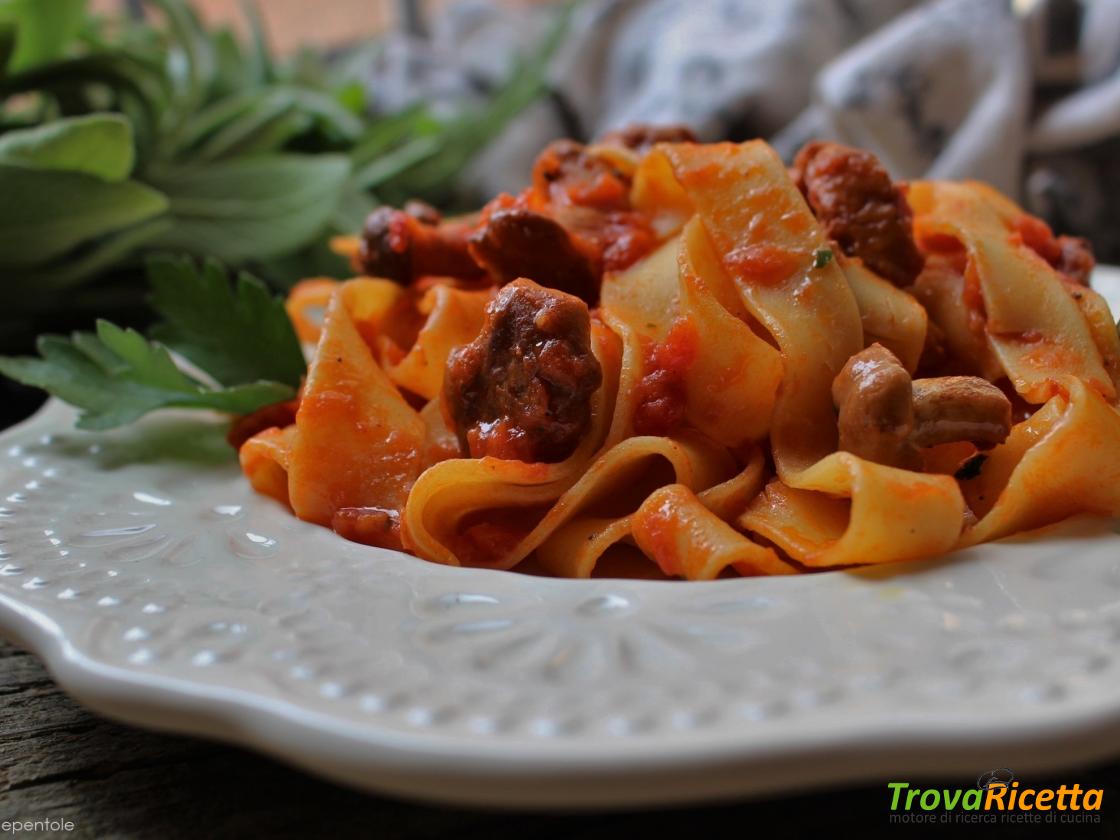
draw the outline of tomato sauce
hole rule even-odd
[[[725,262],[732,273],[747,281],[767,286],[779,285],[797,271],[804,256],[770,244],[752,244],[737,248],[725,257]]]
[[[649,343],[645,348],[645,374],[635,389],[634,432],[639,435],[665,435],[671,433],[684,419],[687,403],[687,376],[698,355],[699,336],[691,319],[686,318],[675,321],[662,343]]]
[[[491,566],[510,555],[532,530],[543,512],[536,508],[510,508],[506,509],[479,511],[467,517],[461,526],[460,533],[452,549],[461,562],[469,566]]]
[[[377,507],[346,507],[338,510],[332,515],[331,528],[346,540],[372,546],[402,551],[403,546],[401,536],[400,519],[398,511]]]
[[[673,524],[677,517],[673,507],[673,498],[665,499],[654,511],[643,516],[641,521],[642,535],[642,548],[647,551],[663,573],[669,577],[683,576],[683,566],[675,529]]]
[[[599,238],[602,255],[602,266],[604,271],[618,271],[628,268],[651,251],[656,243],[656,238],[645,217],[638,213],[612,213],[602,228]]]
[[[1061,248],[1049,226],[1043,220],[1027,215],[1023,215],[1016,221],[1014,229],[1020,240],[1024,244],[1048,262],[1055,264],[1061,257]]]

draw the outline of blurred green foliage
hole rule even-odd
[[[388,116],[372,116],[362,84],[338,69],[354,63],[306,50],[293,60],[280,61],[270,52],[253,5],[245,3],[253,35],[243,44],[227,29],[207,29],[184,0],[147,0],[145,21],[90,16],[83,0],[0,0],[0,352],[24,349],[37,331],[81,325],[93,315],[115,314],[142,303],[144,253],[162,251],[222,259],[233,268],[249,267],[278,289],[310,274],[346,274],[346,265],[325,246],[330,234],[355,231],[374,206],[419,197],[441,206],[455,201],[457,176],[507,122],[542,93],[544,68],[561,27],[480,106],[441,119],[422,106]]]

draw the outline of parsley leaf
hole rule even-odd
[[[814,255],[813,269],[819,269],[825,267],[832,259],[834,255],[831,249],[825,248],[815,250]]]
[[[152,329],[151,336],[192,362],[224,386],[264,379],[297,387],[307,370],[302,351],[281,299],[271,295],[261,282],[243,272],[238,279],[235,288],[231,286],[221,265],[210,260],[200,272],[190,260],[161,257],[148,261],[148,274],[153,290],[151,304],[166,321]]]
[[[291,398],[295,392],[291,386],[274,382],[256,382],[228,388],[208,388],[177,368],[167,349],[158,343],[150,342],[134,330],[125,330],[106,321],[98,321],[96,333],[75,333],[68,339],[61,336],[42,336],[37,344],[40,357],[0,358],[0,372],[25,384],[40,387],[80,409],[79,428],[101,430],[130,423],[149,412],[161,408],[202,408],[238,414],[248,413],[262,406]]]
[[[69,338],[43,335],[38,342],[39,357],[0,357],[0,374],[45,390],[82,410],[77,426],[88,429],[104,429],[127,424],[156,409],[173,407],[207,409],[245,415],[263,406],[293,398],[306,368],[300,346],[281,299],[272,296],[260,282],[245,274],[232,287],[221,265],[212,261],[199,271],[190,260],[162,258],[148,264],[155,308],[166,320],[152,330],[156,342],[104,320],[97,322],[96,333],[75,333]],[[181,354],[219,384],[215,388],[178,368],[168,347]]]

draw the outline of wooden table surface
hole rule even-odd
[[[644,836],[800,838],[874,836],[885,830],[904,836],[918,827],[889,824],[887,781],[869,786],[718,806],[637,813],[571,814],[477,811],[409,803],[346,790],[244,750],[190,738],[153,733],[107,721],[80,708],[57,687],[35,657],[0,640],[0,837],[135,838],[345,837],[402,838],[504,838],[613,840]],[[1101,824],[1059,832],[1012,825],[975,827],[988,839],[1039,836],[1120,837],[1120,763],[1025,780],[1038,787],[1072,782],[1105,789]],[[32,408],[35,400],[10,392],[0,381],[0,428]],[[6,832],[3,820],[71,820],[74,829],[62,832]],[[969,787],[973,779],[955,778],[926,783],[928,787]]]

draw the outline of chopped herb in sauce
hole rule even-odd
[[[956,472],[954,477],[958,480],[964,481],[974,479],[978,477],[984,464],[989,457],[984,454],[978,454],[966,461]]]

